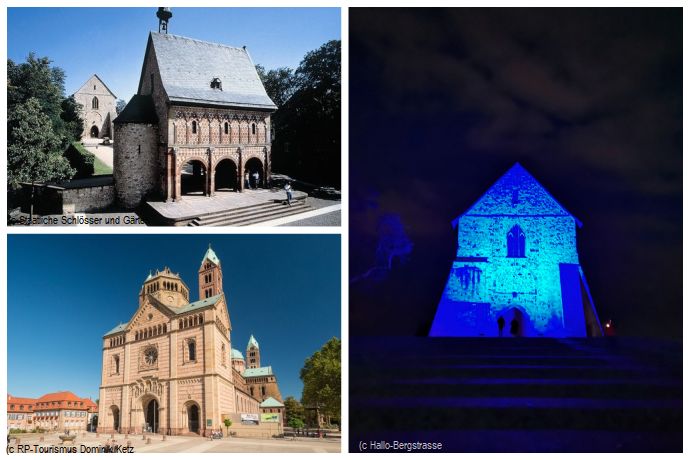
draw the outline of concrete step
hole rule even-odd
[[[201,216],[193,220],[189,225],[192,226],[238,226],[249,225],[282,217],[306,212],[313,209],[303,201],[296,201],[291,207],[285,204],[272,202],[214,213]]]

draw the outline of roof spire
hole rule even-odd
[[[159,19],[159,34],[162,30],[166,35],[168,32],[168,21],[173,15],[170,8],[166,7],[159,7],[156,15]]]

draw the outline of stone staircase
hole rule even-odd
[[[587,339],[507,338],[432,338],[410,337],[362,338],[352,337],[350,343],[350,450],[359,451],[359,441],[384,440],[443,442],[449,452],[682,452],[682,344],[650,340],[615,338]]]
[[[312,210],[312,207],[307,204],[304,199],[293,201],[291,206],[287,206],[284,202],[274,202],[274,201],[205,214],[197,217],[188,224],[188,226],[245,226],[306,212]]]

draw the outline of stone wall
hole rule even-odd
[[[158,151],[158,129],[156,125],[145,124],[126,123],[115,125],[114,164],[113,172],[115,180],[117,202],[126,209],[131,209],[137,207],[147,195],[160,192],[160,186],[159,182],[161,167]]]
[[[66,189],[61,192],[62,196],[63,210],[64,214],[72,213],[91,212],[101,211],[112,206],[115,200],[115,189],[114,185],[98,186]]]
[[[82,105],[82,117],[84,121],[84,130],[82,134],[83,139],[89,138],[92,126],[96,126],[99,131],[98,137],[102,138],[106,136],[112,137],[112,121],[116,115],[116,98],[94,74],[74,95],[76,102]],[[93,109],[93,99],[95,96],[98,100],[98,109]]]

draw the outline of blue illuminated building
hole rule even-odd
[[[452,222],[458,236],[458,249],[430,331],[430,336],[481,336],[494,337],[499,335],[499,318],[504,318],[503,336],[585,337],[602,335],[601,327],[578,256],[576,244],[576,228],[583,224],[553,198],[521,165],[516,163],[469,209]]]

